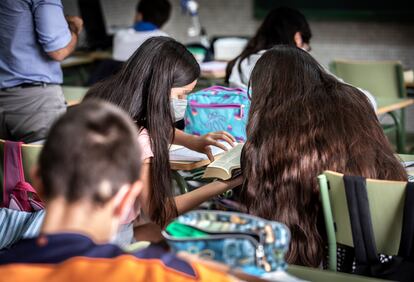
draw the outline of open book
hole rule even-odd
[[[169,155],[170,161],[187,162],[197,162],[205,160],[209,160],[206,154],[201,153],[194,151],[191,150],[185,147],[177,145],[172,145],[170,146]],[[224,153],[225,151],[218,147],[214,146],[210,146],[213,156],[215,156]],[[228,149],[232,148],[231,145],[226,142],[219,142],[221,143]]]
[[[239,171],[240,167],[240,162],[241,152],[244,144],[239,143],[228,151],[223,154],[220,158],[208,165],[202,178],[218,178],[223,180],[227,180],[233,177]]]

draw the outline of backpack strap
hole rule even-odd
[[[24,175],[22,162],[21,149],[22,142],[6,141],[4,145],[4,162],[3,197],[3,207],[8,207],[9,205],[10,198],[9,196],[14,188],[18,182],[24,182]]]
[[[399,248],[398,255],[402,257],[407,258],[412,262],[414,259],[414,200],[414,183],[410,182],[407,182],[406,189],[406,194],[404,207],[402,228],[400,244]]]
[[[369,208],[369,204],[365,178],[357,176],[343,176],[350,220],[355,253],[355,257],[357,265],[368,265],[372,263],[378,263],[379,259],[377,255],[377,251],[373,231],[371,217]]]

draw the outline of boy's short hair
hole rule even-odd
[[[61,196],[69,202],[75,202],[82,199],[86,199],[98,204],[104,203],[111,199],[123,185],[133,183],[139,179],[141,162],[140,150],[137,138],[137,129],[128,115],[122,110],[111,104],[95,100],[90,100],[68,110],[52,127],[39,159],[40,176],[43,183],[43,196],[48,200]]]
[[[142,0],[138,2],[136,8],[136,12],[142,14],[143,21],[149,22],[155,24],[160,29],[168,20],[170,16],[171,12],[171,3],[167,0]]]

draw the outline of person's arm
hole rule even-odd
[[[215,181],[211,183],[207,184],[192,191],[175,197],[176,207],[177,205],[178,214],[180,215],[189,211],[195,208],[204,202],[210,199],[242,184],[243,181],[241,176],[237,177],[237,178],[225,181]]]
[[[202,203],[233,188],[238,186],[242,184],[242,176],[237,177],[237,178],[225,181],[216,181],[203,186],[185,194],[181,195],[175,197],[175,201],[177,208],[178,214],[180,215],[199,206]],[[141,193],[139,197],[139,201],[142,211],[147,215],[149,215],[149,207],[150,189],[157,189],[151,186],[150,176],[150,172],[151,158],[145,160],[142,166],[141,171],[141,179],[143,183],[143,188]]]
[[[141,177],[140,177],[143,183],[143,187],[140,195],[138,199],[139,199],[140,206],[145,215],[149,216],[150,211],[149,207],[150,189],[154,189],[151,186],[150,176],[150,172],[151,158],[145,160],[144,161],[141,168]]]
[[[227,147],[218,141],[220,140],[225,141],[234,147],[233,143],[236,142],[235,138],[230,134],[224,131],[214,132],[206,134],[202,136],[197,136],[185,133],[181,130],[175,129],[175,133],[174,144],[181,145],[198,152],[206,154],[211,161],[214,161],[214,157],[212,154],[210,146],[211,145],[215,146],[227,151]]]
[[[32,8],[34,19],[35,30],[37,39],[43,50],[47,54],[54,60],[60,61],[67,57],[75,48],[77,42],[78,36],[82,29],[83,21],[78,17],[71,17],[65,18],[63,11],[63,7],[60,0],[45,0],[36,2]]]
[[[75,50],[76,44],[77,44],[79,35],[82,29],[83,23],[82,19],[78,17],[66,17],[71,35],[71,41],[63,48],[59,49],[55,51],[47,52],[48,55],[53,59],[57,61],[62,61],[67,57]]]

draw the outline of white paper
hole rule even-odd
[[[171,148],[170,149],[170,161],[179,161],[196,162],[208,159],[207,155],[202,153],[197,152],[189,149],[185,147],[179,147],[175,146]],[[212,151],[213,156],[220,154],[224,152],[223,150],[215,146],[210,146]],[[231,148],[231,145],[225,142],[219,142],[223,144],[228,148]]]

